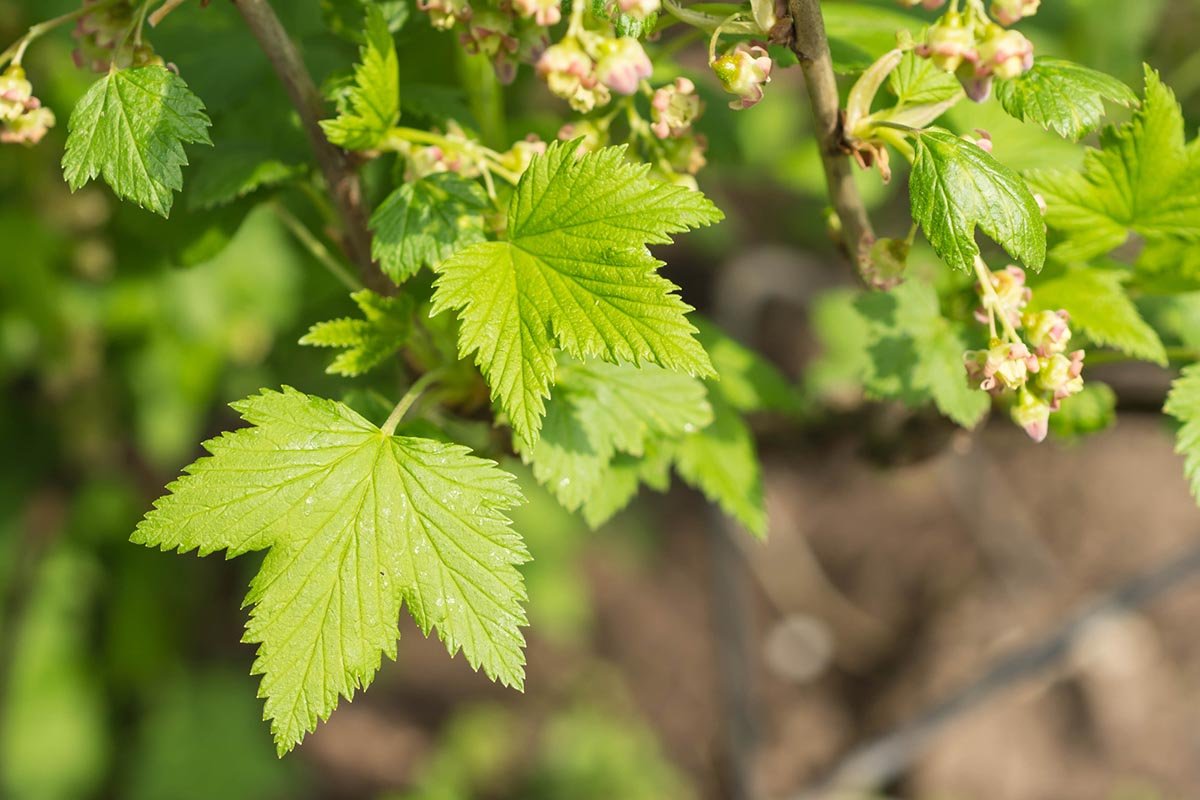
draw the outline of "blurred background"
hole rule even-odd
[[[601,530],[592,533],[521,474],[530,503],[516,514],[531,551],[528,689],[523,696],[494,686],[401,618],[400,658],[285,760],[277,759],[261,714],[240,603],[258,560],[169,556],[127,544],[127,536],[165,484],[200,453],[199,441],[237,424],[227,402],[281,382],[339,398],[353,385],[324,374],[327,355],[295,344],[310,323],[349,312],[345,290],[309,256],[259,194],[220,212],[190,207],[184,194],[170,223],[118,202],[102,187],[69,194],[59,170],[67,111],[93,78],[70,65],[71,38],[63,31],[37,43],[25,63],[61,124],[37,149],[0,148],[0,796],[25,800],[269,800],[283,798],[667,800],[818,797],[825,780],[873,787],[832,797],[1084,800],[1200,797],[1200,582],[1200,519],[1159,411],[1171,374],[1153,367],[1100,366],[1090,373],[1116,389],[1120,424],[1085,438],[1034,444],[1000,415],[971,435],[930,413],[870,403],[837,366],[837,325],[823,321],[822,298],[854,282],[826,235],[822,178],[797,68],[777,70],[763,103],[744,113],[729,112],[707,76],[709,165],[698,179],[730,218],[662,254],[687,299],[779,365],[805,396],[802,419],[757,419],[770,523],[769,542],[753,541],[686,489],[647,495]],[[1144,59],[1175,89],[1193,128],[1200,119],[1200,2],[1192,0],[1050,0],[1024,29],[1040,49],[1110,72],[1139,89]],[[272,75],[227,2],[180,10],[152,38],[212,110],[215,141],[267,142],[303,170],[305,145],[293,125],[261,125],[268,114],[291,120]],[[989,130],[999,159],[1019,169],[1078,164],[1083,150],[1009,119],[994,104],[954,110],[949,125]],[[349,68],[357,49],[325,26],[336,2],[276,3],[318,77]],[[444,79],[452,41],[415,16],[400,33],[402,72],[430,85]],[[565,110],[532,79],[510,89],[508,136],[554,135]],[[902,237],[909,226],[904,172],[887,185],[861,174],[880,232]],[[64,0],[0,0],[0,41],[14,41],[28,25],[73,7]],[[829,4],[831,33],[890,42],[892,31],[853,31],[854,3]],[[1181,336],[1200,337],[1198,303],[1168,309]],[[187,182],[214,180],[208,154],[193,148]],[[921,253],[913,269],[938,268]]]

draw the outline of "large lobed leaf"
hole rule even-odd
[[[508,209],[507,240],[479,243],[458,251],[437,265],[433,313],[456,309],[462,322],[459,344],[462,356],[472,353],[516,433],[531,445],[536,442],[545,410],[544,401],[555,378],[555,349],[560,348],[578,359],[596,357],[614,363],[650,363],[696,376],[712,375],[712,366],[685,315],[690,309],[675,293],[677,288],[656,272],[662,263],[651,256],[646,245],[670,243],[670,235],[712,223],[723,216],[700,192],[650,178],[648,166],[629,163],[621,146],[576,157],[577,142],[555,142],[543,156],[536,157],[519,182]]]
[[[1153,240],[1172,238],[1194,241],[1200,238],[1200,144],[1186,144],[1182,112],[1171,90],[1162,83],[1155,71],[1145,68],[1145,99],[1131,121],[1118,127],[1107,127],[1101,135],[1101,149],[1088,149],[1082,172],[1044,171],[1030,175],[1032,186],[1043,195],[1048,208],[1046,218],[1049,225],[1068,239],[1055,250],[1065,258],[1084,260],[1109,252],[1123,244],[1131,231]]]
[[[387,435],[345,405],[286,389],[266,391],[234,405],[251,426],[206,442],[210,455],[192,464],[140,524],[132,538],[136,543],[204,555],[223,549],[229,558],[253,551],[269,550],[245,600],[253,609],[244,640],[260,644],[253,672],[263,675],[260,691],[280,753],[288,751],[344,698],[370,683],[384,656],[396,658],[397,617],[403,602],[426,635],[434,627],[452,655],[461,648],[470,665],[509,686],[523,686],[524,587],[517,566],[529,559],[521,539],[511,530],[505,512],[522,501],[513,477],[459,446],[423,439]]]
[[[211,144],[207,130],[210,124],[202,103],[189,89],[183,79],[164,67],[150,66],[113,71],[93,84],[76,106],[69,120],[69,132],[62,167],[72,192],[100,176],[116,194],[164,217],[168,217],[173,204],[173,193],[183,188],[182,167],[188,163],[183,144]]]

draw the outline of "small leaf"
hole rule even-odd
[[[345,352],[339,354],[327,368],[328,373],[354,377],[362,374],[385,361],[402,347],[412,331],[413,302],[406,296],[384,297],[366,289],[353,293],[351,297],[363,313],[363,319],[342,318],[315,324],[298,342],[303,345],[346,348]]]
[[[73,192],[100,176],[117,195],[164,217],[169,216],[175,192],[183,187],[182,167],[188,163],[183,144],[211,144],[207,130],[210,124],[202,103],[188,88],[182,78],[162,66],[151,66],[111,72],[93,84],[74,109],[69,122],[69,131],[63,163],[64,175]]]
[[[425,439],[387,435],[345,405],[286,389],[282,392],[266,391],[234,405],[251,426],[206,442],[210,455],[192,464],[138,526],[132,541],[166,550],[212,552],[225,549],[227,557],[268,549],[245,603],[253,606],[244,641],[260,644],[252,672],[263,675],[260,692],[280,754],[291,749],[345,698],[371,682],[384,656],[397,657],[397,617],[403,602],[426,635],[435,627],[452,656],[461,648],[469,664],[504,684],[520,688],[523,682],[524,584],[517,568],[529,555],[504,514],[522,501],[514,477],[459,446]]]
[[[970,272],[979,253],[975,232],[976,225],[1013,256],[1035,271],[1042,267],[1046,252],[1045,225],[1037,202],[1021,178],[978,146],[944,130],[913,131],[917,150],[910,180],[912,214],[939,257],[950,266]]]
[[[480,186],[453,173],[436,173],[399,187],[374,212],[370,224],[374,234],[372,254],[381,264],[386,274],[398,284],[415,274],[422,266],[433,266],[463,247],[485,240],[482,213],[489,208],[488,198]]]
[[[1103,117],[1105,100],[1127,107],[1137,105],[1137,95],[1118,79],[1067,60],[1039,57],[1031,69],[1014,79],[997,81],[996,95],[1004,110],[1017,119],[1037,124],[1075,142],[1100,126]]]
[[[353,150],[369,150],[377,147],[400,118],[399,63],[394,41],[385,16],[379,4],[373,3],[367,9],[366,41],[362,49],[362,63],[355,69],[354,82],[339,103],[339,117],[320,122],[326,135],[333,144]]]
[[[895,97],[899,106],[932,105],[942,103],[962,94],[962,85],[953,75],[939,68],[930,59],[918,57],[909,50],[904,56],[897,67],[889,75],[888,88]]]
[[[1185,457],[1184,472],[1190,484],[1193,495],[1200,501],[1200,364],[1193,364],[1183,369],[1181,375],[1173,383],[1163,411],[1181,422],[1176,441],[1176,452]]]

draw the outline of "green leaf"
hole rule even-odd
[[[366,41],[362,49],[362,63],[355,69],[354,82],[339,103],[339,115],[334,119],[320,122],[326,135],[333,144],[353,150],[368,150],[376,148],[400,118],[399,63],[394,41],[385,16],[378,4],[368,6],[366,34]]]
[[[531,463],[535,478],[549,489],[566,509],[576,511],[591,497],[618,451],[637,457],[643,456],[649,444],[659,439],[677,437],[708,425],[713,418],[703,384],[697,379],[650,365],[639,367],[592,361],[585,363],[567,363],[562,367],[553,397],[549,400],[541,436],[531,448],[516,437],[516,447],[527,463]]]
[[[244,641],[260,644],[252,672],[263,675],[260,691],[280,754],[290,750],[346,697],[370,683],[383,657],[397,654],[397,617],[403,602],[426,635],[434,627],[452,655],[461,648],[470,665],[505,684],[520,688],[523,682],[524,587],[517,566],[529,559],[522,541],[510,528],[505,512],[522,501],[514,479],[491,462],[470,456],[466,448],[425,439],[388,436],[345,405],[285,389],[281,392],[265,391],[233,406],[252,425],[205,443],[211,455],[193,463],[139,525],[132,538],[136,543],[204,555],[223,549],[228,557],[269,549],[245,602],[253,608]]]
[[[1070,313],[1072,327],[1084,333],[1093,343],[1114,348],[1134,357],[1167,366],[1167,357],[1164,347],[1157,333],[1142,317],[1122,285],[1124,275],[1118,271],[1079,267],[1071,267],[1060,277],[1036,283],[1030,310],[1046,309],[1050,310],[1065,309]]]
[[[1100,126],[1104,113],[1104,100],[1128,107],[1136,105],[1138,99],[1131,89],[1118,79],[1067,60],[1039,57],[1031,69],[1014,79],[997,81],[996,96],[1006,112],[1020,120],[1037,124],[1075,142]]]
[[[252,143],[241,142],[234,144],[223,143],[216,151],[216,155],[196,164],[195,173],[189,185],[186,199],[189,210],[206,210],[226,205],[266,187],[278,185],[305,174],[308,168],[303,164],[289,163],[273,156],[269,148]]]
[[[968,385],[963,359],[966,347],[957,327],[942,315],[934,287],[919,280],[910,280],[890,291],[862,293],[850,304],[844,295],[834,294],[824,302],[817,328],[826,350],[819,372],[843,381],[856,375],[870,396],[899,400],[916,407],[932,400],[940,412],[965,428],[975,427],[991,405],[987,393]]]
[[[736,409],[715,393],[710,399],[714,417],[712,424],[675,442],[671,450],[676,468],[683,480],[697,489],[726,513],[737,520],[756,536],[765,537],[767,526],[760,467],[752,433]]]
[[[412,330],[413,303],[408,296],[383,297],[365,289],[350,295],[363,313],[363,319],[344,318],[317,323],[299,340],[299,344],[321,347],[345,348],[345,352],[339,353],[327,368],[325,372],[351,377],[363,374],[392,356],[407,340]]]
[[[1176,452],[1185,457],[1184,472],[1189,481],[1193,495],[1200,501],[1200,364],[1194,364],[1185,368],[1173,384],[1164,407],[1164,412],[1176,418],[1182,425],[1177,434],[1176,445]]]
[[[1131,230],[1151,240],[1172,237],[1193,241],[1200,238],[1200,144],[1186,145],[1182,112],[1171,90],[1162,83],[1156,72],[1146,67],[1145,101],[1129,123],[1103,130],[1100,149],[1087,150],[1082,172],[1044,171],[1030,175],[1031,184],[1043,197],[1047,205],[1046,222],[1068,239],[1054,250],[1063,260],[1087,260],[1122,246]]]
[[[713,374],[712,366],[685,315],[690,309],[675,293],[676,287],[656,272],[662,263],[649,254],[646,244],[669,244],[670,235],[718,221],[722,215],[700,192],[649,178],[649,166],[630,164],[622,146],[576,157],[577,142],[556,142],[525,171],[508,206],[507,241],[484,242],[462,249],[437,265],[433,313],[456,309],[462,322],[459,343],[462,356],[472,353],[515,432],[529,444],[536,442],[549,390],[554,383],[556,346],[578,359],[597,357],[615,363],[651,363],[700,377]]]
[[[889,74],[888,87],[897,100],[897,105],[902,106],[937,104],[951,99],[962,93],[962,86],[954,76],[937,67],[930,59],[920,58],[910,51],[905,53],[898,66]]]
[[[916,156],[910,179],[910,195],[913,218],[920,226],[939,257],[949,265],[970,273],[979,252],[974,233],[977,225],[1015,258],[1034,270],[1042,268],[1046,252],[1045,226],[1037,202],[1021,178],[978,146],[944,130],[932,129],[912,133],[916,146]]]
[[[72,112],[63,163],[64,175],[73,192],[100,176],[117,195],[164,217],[169,216],[175,192],[183,188],[182,167],[188,163],[183,144],[211,144],[207,131],[210,124],[202,103],[188,88],[182,78],[163,67],[152,66],[110,72],[91,86]]]
[[[799,411],[800,398],[795,386],[759,354],[737,342],[706,319],[697,317],[695,321],[699,329],[699,339],[710,357],[720,381],[715,385],[726,400],[740,412],[773,411],[792,413]]]
[[[399,187],[373,213],[370,224],[374,234],[372,253],[388,276],[398,284],[415,274],[423,266],[437,264],[464,246],[485,241],[482,213],[489,208],[488,198],[479,184],[452,173],[436,173]]]

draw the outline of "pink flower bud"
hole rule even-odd
[[[1001,24],[1007,26],[1014,24],[1023,18],[1035,15],[1040,7],[1040,0],[992,0],[990,11],[993,17]]]
[[[1050,404],[1036,393],[1023,389],[1019,393],[1017,402],[1010,411],[1011,417],[1016,424],[1022,427],[1035,442],[1042,442],[1048,434],[1048,423],[1051,410]]]
[[[39,106],[31,109],[14,119],[6,120],[0,128],[0,143],[13,143],[33,146],[38,143],[56,122],[55,116],[50,109]]]
[[[1025,338],[1038,356],[1043,358],[1064,352],[1071,337],[1069,325],[1069,314],[1064,310],[1054,311],[1046,310],[1024,316]]]
[[[688,78],[679,77],[673,84],[660,88],[655,92],[651,101],[652,131],[660,139],[677,138],[689,132],[694,121],[701,113],[701,100],[695,93],[695,85]]]
[[[544,50],[537,63],[537,72],[546,82],[548,87],[553,94],[567,100],[575,110],[585,113],[600,105],[607,104],[612,98],[606,86],[598,82],[594,65],[591,59],[574,38],[566,38]]]
[[[622,12],[635,19],[644,19],[649,16],[656,13],[660,10],[661,6],[660,0],[616,0],[616,4]]]
[[[632,37],[623,37],[618,39],[610,40],[601,45],[601,54],[595,70],[598,80],[618,94],[629,95],[635,94],[641,80],[649,78],[654,68],[640,43]]]
[[[1081,391],[1085,385],[1081,376],[1082,366],[1082,355],[1076,360],[1060,353],[1044,359],[1037,381],[1039,387],[1052,397],[1052,409],[1057,409],[1059,403],[1064,399]]]
[[[557,24],[561,19],[561,0],[512,0],[512,6],[522,18],[528,19],[532,18],[537,25],[546,26]]]
[[[978,48],[978,59],[976,63],[976,75],[981,76],[993,76],[1003,79],[1012,79],[1031,69],[1034,58],[1034,51],[1032,43],[1018,31],[1002,29],[998,26],[990,26],[987,33]]]
[[[770,81],[770,75],[773,64],[765,48],[759,45],[748,45],[740,42],[736,47],[711,63],[711,67],[727,92],[737,95],[741,98],[729,104],[732,109],[737,110],[750,108],[762,99],[764,93],[763,86]]]
[[[26,79],[24,69],[18,65],[12,65],[0,75],[0,121],[14,120],[31,110],[36,109],[40,104],[38,100],[32,96],[32,84]]]
[[[955,72],[963,62],[974,62],[976,59],[974,30],[964,24],[961,15],[955,12],[948,12],[926,31],[925,41],[914,50],[918,55],[930,59],[936,66],[947,72]]]

